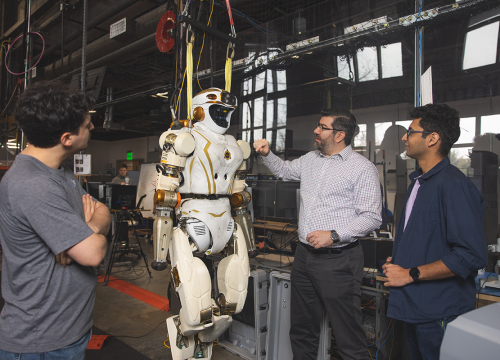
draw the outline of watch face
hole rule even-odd
[[[415,279],[415,278],[419,279],[418,278],[420,274],[419,269],[417,268],[411,268],[409,274],[410,272],[410,276]]]

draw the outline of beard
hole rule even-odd
[[[319,143],[315,141],[314,145],[316,149],[317,149],[324,155],[326,155],[326,151],[330,146],[330,144],[328,143],[323,139],[316,138],[319,140]]]

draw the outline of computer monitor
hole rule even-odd
[[[253,207],[255,214],[255,218],[259,218],[298,219],[297,204],[297,192],[296,190],[300,188],[300,181],[266,180],[254,180],[249,182],[249,184],[252,188]]]
[[[89,194],[99,201],[103,202],[104,203],[105,202],[106,192],[106,187],[105,183],[101,182],[87,182],[83,184],[83,187],[87,192]]]
[[[133,209],[136,207],[136,203],[137,185],[124,185],[108,183],[106,185],[106,204],[110,209],[119,210],[124,207],[129,209]]]

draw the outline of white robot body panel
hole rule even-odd
[[[163,151],[161,159],[161,163],[164,163],[169,165],[178,166],[176,167],[184,168],[186,163],[186,157],[177,155],[175,153],[171,152]]]
[[[178,177],[166,176],[162,175],[161,173],[157,173],[157,177],[156,188],[159,189],[169,191],[174,191],[178,188],[180,184],[180,180]]]
[[[236,193],[244,191],[247,185],[245,182],[245,180],[240,180],[236,179],[234,180],[233,189],[233,193]]]
[[[193,199],[183,202],[181,212],[182,210],[181,217],[194,218],[200,220],[210,231],[212,245],[210,249],[205,250],[205,254],[218,253],[223,250],[230,238],[234,227],[234,221],[231,216],[231,209],[228,197],[214,200],[202,199]]]
[[[235,238],[235,253],[225,258],[220,261],[217,276],[219,292],[224,295],[226,304],[233,304],[235,308],[235,314],[239,313],[243,308],[247,294],[248,280],[250,273],[248,253],[244,235],[241,227],[237,227]]]
[[[234,138],[230,135],[222,135],[211,132],[201,123],[196,123],[193,128],[192,133],[194,137],[196,145],[194,153],[187,158],[183,174],[185,182],[179,189],[179,193],[188,193],[209,195],[210,194],[231,194],[235,172],[240,166],[243,161],[243,152]]]
[[[174,281],[175,289],[178,293],[182,305],[183,317],[188,325],[193,326],[200,325],[201,319],[201,311],[211,309],[211,280],[208,270],[203,262],[198,258],[194,257],[186,234],[180,228],[176,228],[173,233],[170,253],[171,255],[172,269],[175,268]],[[175,283],[175,276],[178,275],[178,284]]]

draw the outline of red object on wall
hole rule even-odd
[[[161,18],[158,24],[156,32],[156,44],[159,50],[164,53],[170,54],[174,54],[175,37],[174,33],[175,25],[175,15],[172,10],[168,10]]]

